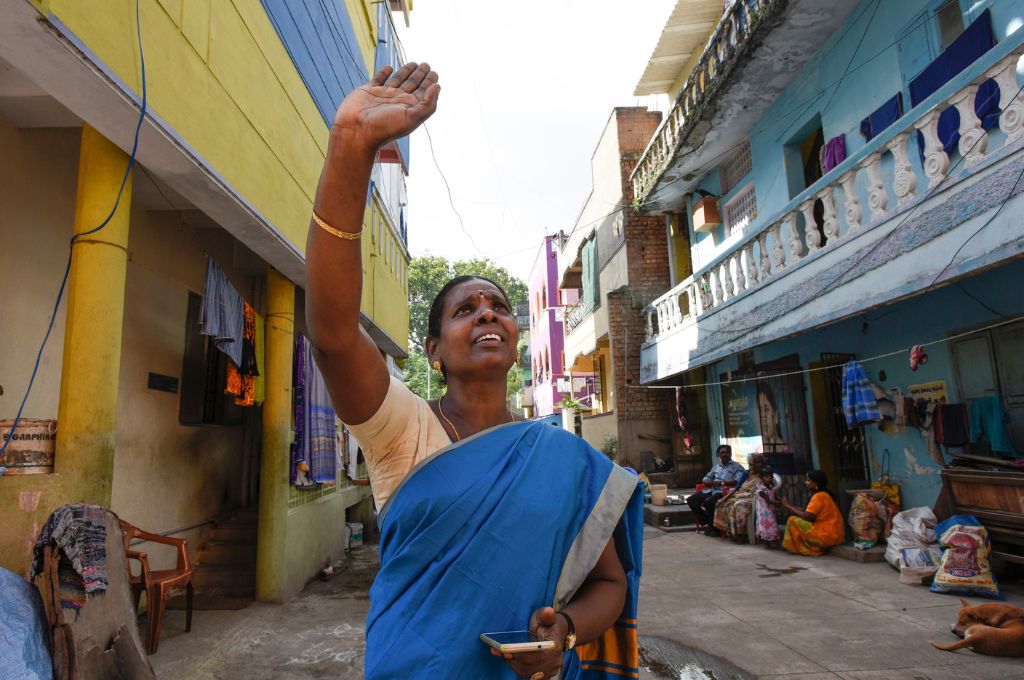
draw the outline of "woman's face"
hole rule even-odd
[[[427,338],[427,351],[431,364],[439,360],[445,367],[449,381],[472,377],[492,377],[504,381],[508,371],[515,361],[518,339],[518,324],[508,301],[492,283],[474,279],[458,284],[447,293],[441,315],[441,338]]]
[[[813,480],[808,477],[805,477],[805,485],[809,490],[813,490],[817,489],[817,484]]]

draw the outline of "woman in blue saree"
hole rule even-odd
[[[435,111],[440,88],[428,65],[407,64],[393,74],[389,67],[346,97],[336,114],[314,206],[307,247],[306,321],[316,360],[324,376],[339,417],[349,425],[363,447],[381,525],[381,569],[371,590],[365,671],[367,678],[639,678],[635,603],[641,568],[642,502],[638,480],[577,437],[541,423],[517,422],[506,405],[506,375],[516,359],[518,327],[505,293],[496,283],[480,277],[459,277],[444,286],[430,308],[425,353],[448,384],[442,399],[428,403],[390,376],[375,344],[359,323],[362,282],[361,231],[371,170],[378,150],[391,140],[407,135]],[[554,650],[500,655],[479,641],[482,633],[524,629],[556,643]]]

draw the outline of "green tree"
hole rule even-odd
[[[479,259],[451,262],[442,256],[430,256],[412,258],[409,269],[410,330],[409,336],[410,354],[403,366],[406,382],[410,389],[424,398],[428,398],[428,373],[429,377],[429,398],[438,399],[446,389],[441,385],[438,373],[430,368],[423,349],[423,343],[428,331],[428,319],[430,306],[439,291],[450,279],[464,275],[478,275],[494,280],[506,290],[513,308],[526,300],[528,293],[525,283],[491,260]],[[508,384],[509,401],[514,402],[515,395],[522,386],[524,377],[516,365],[509,371]]]
[[[430,306],[437,294],[448,281],[458,276],[469,275],[483,276],[495,281],[505,289],[509,297],[509,302],[513,308],[526,300],[528,291],[525,283],[513,275],[506,269],[497,265],[491,260],[479,259],[451,262],[443,257],[433,255],[413,258],[410,263],[409,272],[410,329],[409,340],[410,346],[421,350],[428,330],[428,319]]]

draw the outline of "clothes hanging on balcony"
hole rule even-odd
[[[903,115],[902,95],[898,92],[862,121],[859,130],[867,142],[882,132],[899,119]]]
[[[307,352],[307,371],[306,416],[307,420],[306,435],[306,455],[310,469],[310,475],[315,483],[336,483],[339,463],[338,437],[335,411],[323,377],[313,359],[312,352]]]
[[[846,159],[847,153],[845,139],[845,135],[841,134],[829,140],[825,145],[823,153],[822,170],[826,174]]]
[[[878,422],[880,418],[878,406],[872,387],[865,370],[859,362],[851,360],[844,365],[842,383],[842,397],[844,413],[848,429],[852,429],[862,424]]]
[[[970,416],[969,420],[970,428],[969,437],[971,442],[978,442],[982,436],[986,437],[992,451],[1014,455],[1018,454],[1011,440],[1007,426],[1007,416],[1001,398],[997,396],[989,396],[974,400],[970,404]]]
[[[939,403],[935,410],[934,424],[936,441],[948,447],[957,447],[966,445],[969,440],[969,428],[967,407],[963,404],[951,404]]]
[[[909,84],[911,106],[917,106],[982,56],[995,45],[990,10],[986,9],[981,15]],[[1000,112],[998,104],[1000,96],[998,85],[990,78],[979,86],[974,103],[975,111],[982,122],[982,127],[987,130],[997,125]],[[938,125],[938,136],[946,152],[950,153],[957,145],[960,138],[959,131],[960,117],[955,107],[950,106],[941,112]],[[919,133],[918,143],[923,155],[923,135]]]
[[[305,375],[303,369],[307,344],[303,335],[298,332],[295,348],[293,364],[294,387],[293,408],[294,438],[290,448],[291,459],[290,474],[290,484],[298,486],[308,486],[306,475],[309,466],[304,461],[305,423]]]
[[[256,405],[255,392],[255,382],[259,372],[256,353],[256,312],[249,303],[244,302],[244,325],[242,345],[242,363],[238,366],[233,361],[229,361],[228,366],[226,394],[235,395],[235,403],[240,406],[248,407]]]
[[[212,337],[215,346],[230,357],[239,366],[242,362],[242,344],[244,328],[244,300],[228,279],[225,273],[213,259],[208,256],[208,264],[204,282],[202,306],[200,319],[201,333]]]

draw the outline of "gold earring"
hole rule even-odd
[[[440,372],[441,372],[442,369],[441,364],[439,360],[435,360],[432,366],[433,366],[434,370]]]

